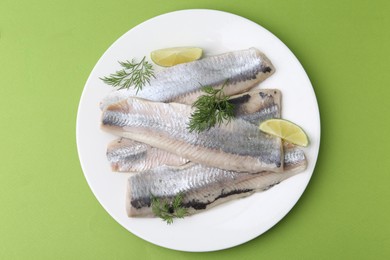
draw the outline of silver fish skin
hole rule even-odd
[[[281,139],[262,133],[257,126],[238,118],[232,120],[227,124],[222,124],[200,133],[190,132],[188,128],[189,118],[193,110],[191,106],[182,104],[154,102],[137,98],[130,98],[109,106],[103,111],[101,129],[115,135],[127,138],[156,147],[186,158],[190,161],[228,170],[247,172],[258,172],[267,170],[277,172],[283,171],[283,151]]]
[[[228,80],[224,90],[225,94],[229,96],[244,92],[271,76],[276,71],[270,60],[261,52],[255,48],[251,48],[245,50],[235,51],[213,56],[203,58],[192,62],[181,64],[167,68],[156,73],[155,78],[152,78],[149,85],[145,85],[138,93],[133,88],[114,91],[108,95],[101,101],[100,106],[102,110],[107,106],[129,97],[137,97],[160,102],[174,102],[188,104],[192,104],[201,93],[201,87],[207,85],[219,88]]]
[[[234,117],[242,119],[257,126],[262,122],[268,119],[281,117],[281,101],[282,95],[279,89],[260,89],[259,90],[255,90],[241,94],[232,96],[228,99],[230,103],[234,104]]]
[[[137,172],[142,171],[156,167],[162,165],[179,166],[189,162],[190,161],[184,158],[160,149],[149,146],[149,145],[124,138],[120,138],[113,141],[108,145],[107,154],[107,158],[110,163],[112,170],[116,172]]]
[[[270,172],[250,173],[241,173],[214,168],[198,164],[190,163],[180,167],[175,167],[161,166],[129,177],[127,185],[126,204],[126,210],[129,217],[154,217],[151,207],[151,196],[164,200],[171,201],[174,197],[180,193],[183,197],[182,206],[187,208],[189,215],[198,213],[228,201],[248,196],[256,192],[265,191],[284,180],[293,176],[303,171],[307,166],[307,162],[303,151],[295,148],[286,149],[285,156],[286,171],[281,173]]]
[[[124,138],[120,138],[113,141],[108,145],[107,152],[107,158],[112,170],[116,172],[137,172],[153,168],[161,165],[178,166],[188,162],[189,160],[161,149],[155,148],[145,144]],[[233,96],[228,100],[235,106],[234,113],[235,117],[242,118],[247,121],[256,125],[265,120],[271,118],[279,118],[281,113],[281,92],[276,89],[260,89]]]

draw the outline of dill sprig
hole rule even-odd
[[[234,114],[234,105],[228,102],[229,97],[224,94],[223,90],[226,85],[228,81],[226,80],[220,89],[216,89],[210,86],[206,86],[202,87],[202,91],[208,95],[202,95],[194,102],[192,106],[196,109],[191,115],[189,125],[188,123],[188,128],[190,132],[195,131],[200,132],[209,129],[217,124],[220,125],[225,121],[228,123],[233,118]]]
[[[171,200],[166,199],[158,198],[153,195],[151,195],[151,202],[152,212],[153,212],[155,216],[159,217],[165,221],[168,223],[166,224],[172,224],[174,218],[184,218],[187,214],[187,210],[182,204],[183,194],[179,193]]]
[[[133,59],[131,61],[127,60],[124,62],[119,61],[119,63],[124,69],[119,70],[112,74],[107,77],[99,78],[107,84],[114,87],[118,87],[118,89],[127,89],[133,86],[137,91],[141,90],[146,83],[150,84],[150,79],[154,77],[154,72],[152,64],[146,61],[146,57],[142,57],[144,58],[138,63]]]

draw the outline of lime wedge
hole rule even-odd
[[[309,143],[308,137],[301,127],[287,120],[281,119],[270,119],[263,122],[259,125],[259,129],[264,132],[281,138],[286,141],[293,144],[306,147]]]
[[[201,58],[203,52],[201,48],[195,47],[176,47],[172,48],[169,48],[156,50],[151,52],[151,58],[154,63],[160,66],[167,67],[173,66],[179,64],[193,61],[198,59]]]

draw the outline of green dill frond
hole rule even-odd
[[[146,84],[150,84],[150,80],[154,75],[154,70],[152,64],[147,61],[145,56],[141,61],[137,63],[134,59],[130,61],[126,60],[125,62],[119,62],[119,63],[123,69],[119,70],[112,74],[107,77],[100,78],[104,82],[109,85],[110,85],[119,89],[128,89],[133,86],[137,91],[141,90]]]
[[[172,224],[174,220],[174,218],[183,218],[187,215],[188,211],[187,208],[183,207],[182,203],[183,195],[182,193],[178,193],[174,198],[170,200],[166,198],[158,198],[153,195],[151,195],[151,203],[152,211],[155,216],[160,218],[166,222],[168,224]]]
[[[229,97],[224,95],[223,90],[228,81],[226,81],[220,89],[216,89],[210,86],[203,86],[202,91],[207,94],[201,96],[194,102],[192,106],[195,110],[191,115],[189,123],[188,128],[190,132],[196,131],[197,132],[201,132],[207,130],[216,125],[220,125],[224,122],[229,122],[234,116],[234,105],[228,101]]]

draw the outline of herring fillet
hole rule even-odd
[[[123,172],[136,172],[146,170],[161,165],[178,166],[188,162],[189,160],[175,154],[132,140],[125,138],[120,138],[109,143],[106,154],[111,167],[112,171]],[[256,125],[265,120],[271,118],[279,118],[281,113],[281,92],[276,89],[260,89],[233,96],[228,101],[234,105],[234,115]]]
[[[191,161],[223,169],[244,172],[258,172],[266,170],[277,172],[283,171],[283,152],[281,139],[262,133],[257,126],[239,118],[233,119],[227,124],[210,128],[209,130],[199,133],[188,131],[189,117],[193,110],[191,106],[175,103],[166,103],[154,102],[137,98],[129,98],[109,106],[103,111],[101,129],[115,135],[127,138],[153,146],[184,157]]]
[[[189,162],[187,159],[168,152],[164,150],[149,146],[149,145],[131,140],[126,138],[120,138],[109,143],[107,151],[107,158],[111,166],[112,171],[121,172],[136,172],[145,170],[162,165],[179,166]]]
[[[240,118],[257,126],[263,121],[272,118],[281,118],[281,91],[277,89],[257,89],[259,90],[254,90],[242,94],[231,96],[228,101],[234,105],[234,117]]]
[[[138,93],[133,88],[114,91],[106,96],[100,103],[100,107],[102,110],[107,106],[129,97],[135,97],[143,98],[154,101],[167,102],[174,102],[188,104],[192,104],[201,93],[201,87],[206,85],[216,87],[220,87],[228,80],[223,92],[228,96],[244,92],[248,90],[258,83],[262,82],[274,73],[275,69],[270,60],[261,52],[255,48],[250,48],[243,50],[235,51],[213,56],[206,57],[199,60],[170,67],[156,73],[154,78],[150,79],[150,84],[145,85]]]
[[[256,192],[264,191],[279,183],[284,180],[293,176],[304,170],[307,166],[307,162],[303,151],[297,148],[287,148],[284,156],[285,164],[285,171],[281,173],[270,172],[250,173],[241,173],[219,169],[198,164],[190,163],[180,167],[161,166],[150,170],[133,175],[128,180],[126,198],[126,210],[129,217],[154,217],[151,207],[151,196],[161,199],[171,200],[180,193],[183,195],[182,206],[187,208],[189,214],[194,214],[231,200],[248,196]]]

